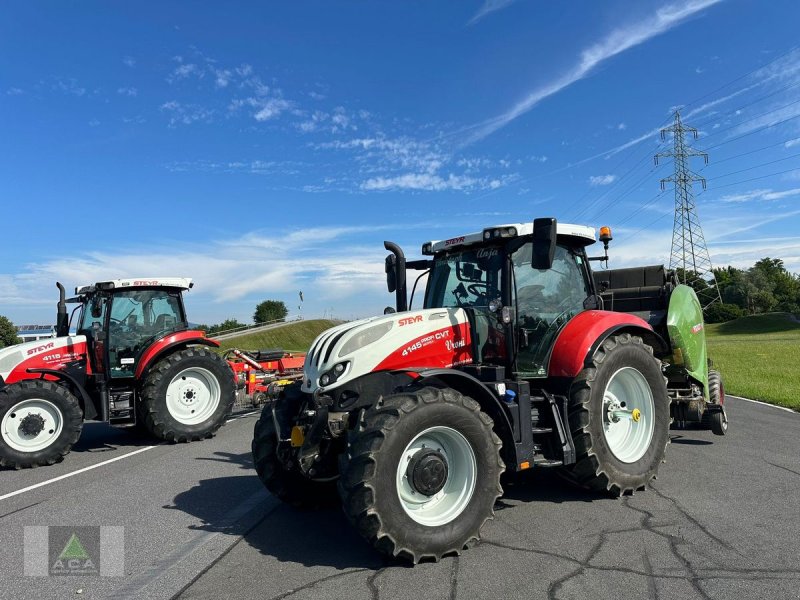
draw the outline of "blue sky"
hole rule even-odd
[[[281,299],[297,314],[299,289],[304,292],[303,315],[353,317],[379,313],[393,298],[384,289],[382,240],[393,239],[417,257],[422,242],[541,216],[615,229],[611,267],[668,261],[673,191],[660,192],[659,179],[670,175],[670,161],[654,166],[651,155],[669,147],[657,135],[675,107],[701,132],[694,147],[709,150],[710,164],[692,163],[708,181],[708,191],[696,187],[698,210],[715,265],[747,266],[763,256],[778,257],[800,272],[800,50],[796,49],[800,4],[790,0],[677,0],[673,3],[508,0],[446,2],[120,3],[13,2],[5,4],[0,30],[0,197],[5,223],[0,260],[0,312],[18,323],[52,321],[57,278],[70,287],[111,277],[177,275],[196,279],[187,301],[192,321],[215,322],[232,316],[248,322],[258,300]]]

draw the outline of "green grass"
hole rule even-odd
[[[792,320],[790,315],[782,312],[745,317],[725,323],[708,325],[706,329],[709,355],[722,375],[726,393],[764,401],[800,411],[800,394],[797,389],[800,378],[800,324]]]
[[[309,320],[288,323],[284,326],[259,333],[248,334],[220,342],[222,351],[232,348],[237,348],[245,350],[255,350],[279,348],[290,352],[306,352],[315,338],[322,332],[338,323],[328,320]]]

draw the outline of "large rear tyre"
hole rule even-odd
[[[251,448],[255,469],[262,483],[272,494],[285,503],[300,509],[314,509],[334,505],[338,500],[335,481],[319,481],[310,479],[298,471],[286,467],[278,456],[279,440],[277,436],[272,403],[263,407],[261,415],[254,428],[254,437]]]
[[[0,390],[0,466],[5,467],[23,468],[50,465],[60,462],[79,438],[82,430],[83,412],[77,398],[64,387],[53,382],[37,379],[17,383]]]
[[[644,344],[641,338],[626,333],[606,339],[595,354],[591,365],[580,372],[571,385],[570,394],[569,422],[576,448],[576,463],[563,470],[568,479],[581,486],[596,491],[606,491],[616,496],[642,489],[655,476],[664,456],[669,437],[670,409],[666,386],[660,363],[653,355],[651,347]]]
[[[505,468],[500,456],[501,442],[492,430],[493,422],[475,401],[453,390],[428,387],[419,390],[388,396],[366,412],[359,429],[350,436],[349,457],[343,459],[339,487],[345,513],[363,537],[382,553],[416,563],[424,559],[438,560],[445,555],[456,554],[480,540],[480,531],[487,520],[493,517],[493,505],[502,492],[500,477]]]
[[[234,380],[229,366],[221,357],[202,347],[190,347],[173,353],[159,361],[149,372],[142,388],[138,411],[138,420],[154,437],[171,442],[188,442],[211,437],[224,423],[231,412],[235,398]]]

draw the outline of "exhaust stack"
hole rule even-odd
[[[57,306],[56,337],[64,337],[69,335],[69,324],[66,307],[65,294],[65,288],[59,281],[55,284],[59,290],[59,300]]]

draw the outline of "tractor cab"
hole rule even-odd
[[[181,293],[194,285],[189,278],[163,278],[156,280],[123,279],[103,282],[75,289],[77,296],[66,301],[81,304],[77,324],[77,334],[86,336],[89,348],[89,359],[93,374],[105,374],[108,379],[133,378],[144,353],[157,340],[170,333],[189,329]]]
[[[599,307],[584,247],[595,242],[594,228],[552,222],[548,218],[544,224],[515,224],[493,227],[480,232],[441,241],[429,242],[423,245],[423,255],[433,256],[432,260],[409,262],[410,268],[430,268],[423,308],[463,307],[471,318],[476,363],[509,367],[516,378],[539,378],[547,376],[547,365],[556,337],[566,323],[584,309]]]

